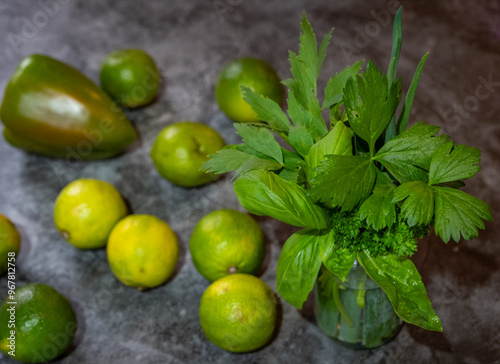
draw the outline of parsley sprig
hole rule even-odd
[[[286,114],[278,104],[248,88],[244,88],[244,97],[262,121],[256,124],[234,124],[244,143],[231,145],[211,156],[204,166],[207,171],[219,174],[236,170],[234,188],[241,205],[254,214],[270,216],[286,223],[304,228],[290,237],[283,247],[277,267],[278,293],[290,303],[300,308],[313,287],[321,264],[343,281],[356,258],[375,282],[384,289],[399,316],[404,320],[430,330],[442,331],[441,322],[433,310],[416,268],[408,257],[417,249],[417,241],[433,227],[436,234],[445,241],[476,238],[479,229],[485,229],[484,221],[493,220],[487,203],[460,190],[465,180],[472,177],[479,171],[480,149],[454,144],[447,135],[438,135],[440,127],[420,122],[407,129],[411,109],[427,54],[420,61],[399,114],[395,115],[402,99],[401,78],[396,76],[401,46],[401,8],[395,18],[391,59],[387,76],[370,60],[365,70],[361,72],[363,61],[353,64],[328,80],[322,104],[318,98],[317,82],[333,31],[325,36],[318,47],[315,34],[304,14],[302,18],[299,53],[289,52],[292,78],[282,82],[289,88]],[[282,148],[276,137],[283,139],[291,148]],[[329,120],[323,120],[323,110],[329,110]]]

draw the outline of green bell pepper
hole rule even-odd
[[[122,152],[137,139],[137,133],[123,112],[99,87],[77,70],[61,62],[44,55],[31,55],[22,60],[8,83],[0,110],[0,118],[4,125],[4,138],[13,146],[50,157],[87,160],[107,158]]]

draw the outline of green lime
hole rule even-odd
[[[242,95],[241,86],[245,86],[262,95],[267,97],[281,105],[284,95],[284,89],[276,72],[269,64],[262,60],[251,58],[240,58],[232,61],[225,66],[220,73],[216,85],[216,98],[220,108],[227,116],[235,121],[243,123],[254,123],[259,121],[256,114],[244,100]]]
[[[20,234],[12,222],[6,217],[0,214],[0,275],[1,275],[8,271],[8,263],[10,262],[14,264],[16,259],[17,254],[20,248],[21,240]]]
[[[234,352],[246,352],[258,349],[267,343],[271,337],[275,328],[277,312],[277,304],[275,295],[265,282],[254,276],[246,274],[233,274],[224,277],[214,282],[205,290],[200,303],[200,320],[201,326],[207,338],[215,344],[226,350]]]
[[[106,182],[93,179],[79,179],[67,185],[60,193],[55,203],[54,218],[56,227],[64,238],[73,245],[82,249],[91,249],[105,247],[108,237],[115,224],[127,214],[127,206],[117,190],[113,186]]]
[[[261,265],[265,255],[264,236],[259,226],[252,217],[244,213],[229,209],[223,209],[212,212],[201,219],[196,226],[190,240],[190,249],[194,265],[201,274],[210,281],[214,281],[228,274],[239,273],[256,274]]]
[[[138,49],[127,49],[115,51],[107,55],[102,65],[100,76],[100,81],[103,89],[122,105],[126,107],[132,108],[145,105],[153,101],[158,92],[160,84],[160,73],[153,59],[145,51]]]
[[[15,290],[14,294],[8,296],[0,308],[0,350],[21,362],[36,363],[46,362],[63,354],[71,344],[77,330],[77,319],[70,302],[66,298],[53,288],[43,284],[29,284]]]
[[[171,125],[163,129],[159,134],[151,150],[151,157],[157,169],[162,176],[173,183],[186,187],[193,187],[202,185],[217,179],[216,175],[200,170],[204,162],[208,159],[208,155],[216,152],[225,146],[225,142],[218,132],[206,125],[193,122],[180,122]]]
[[[120,281],[127,285],[141,289],[152,288],[162,284],[173,274],[179,255],[179,249],[177,237],[168,224],[153,216],[147,215],[129,215],[123,219],[115,226],[110,235],[107,247],[108,261],[113,272]]]

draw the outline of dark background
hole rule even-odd
[[[416,259],[435,309],[443,322],[444,333],[431,333],[407,324],[392,342],[375,350],[355,351],[343,347],[323,335],[315,324],[311,300],[301,312],[282,301],[282,322],[275,340],[258,352],[235,355],[218,348],[205,338],[198,321],[198,302],[209,282],[196,272],[188,250],[189,237],[196,223],[204,215],[218,208],[242,209],[235,197],[229,177],[204,187],[188,190],[172,185],[158,175],[148,155],[157,133],[165,126],[181,120],[201,121],[217,129],[229,143],[237,142],[231,122],[219,110],[214,100],[214,83],[223,63],[239,56],[252,56],[271,62],[282,79],[290,76],[287,55],[289,49],[297,51],[300,17],[304,8],[318,36],[323,36],[332,25],[335,29],[321,78],[320,90],[334,73],[360,59],[370,59],[386,70],[391,49],[392,17],[400,2],[380,0],[372,1],[271,1],[243,0],[167,1],[1,0],[0,15],[0,95],[19,61],[31,53],[45,53],[72,65],[97,82],[101,62],[106,54],[116,49],[139,47],[149,52],[158,63],[164,79],[163,90],[157,102],[145,108],[127,113],[142,137],[127,153],[117,158],[94,162],[67,162],[29,154],[13,148],[0,139],[0,212],[11,218],[20,230],[24,241],[18,262],[17,283],[42,282],[54,287],[71,299],[79,318],[79,332],[70,353],[56,362],[67,363],[452,363],[480,364],[500,363],[500,247],[497,236],[497,222],[493,222],[473,241],[445,244],[432,234],[421,241]],[[465,189],[489,203],[498,222],[500,131],[497,115],[500,111],[500,2],[483,0],[404,1],[404,38],[399,70],[406,90],[422,54],[429,52],[410,122],[422,120],[439,125],[457,142],[482,148],[482,170]],[[114,278],[107,264],[105,250],[81,251],[62,240],[52,223],[53,203],[60,190],[69,182],[82,177],[103,179],[115,185],[129,202],[133,213],[153,214],[168,222],[178,235],[182,248],[176,275],[166,286],[142,293],[122,285]],[[267,235],[268,255],[262,279],[276,290],[276,264],[282,244],[294,229],[269,218],[256,218]],[[0,297],[6,296],[6,277],[0,278]],[[477,88],[490,79],[490,86],[477,93]],[[15,362],[2,354],[0,363]]]

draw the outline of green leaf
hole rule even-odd
[[[409,226],[422,225],[426,225],[430,223],[434,214],[434,190],[424,182],[420,181],[412,181],[410,182],[406,182],[397,187],[394,193],[394,201],[404,201],[401,207],[401,212],[407,221]]]
[[[294,79],[288,79],[281,82],[285,85],[290,88],[299,104],[307,110],[309,104],[311,100],[314,96],[315,82],[311,79],[307,69],[307,65],[303,61],[298,58],[297,54],[289,50],[289,62],[291,67],[290,70]]]
[[[305,157],[314,143],[314,141],[307,129],[303,126],[293,126],[290,130],[288,137],[289,139],[289,143],[301,156]]]
[[[260,170],[255,170],[244,174],[237,179],[234,184],[234,189],[239,201],[243,207],[253,214],[269,216],[281,221],[295,226],[319,229],[326,229],[329,225],[328,215],[325,210],[314,203],[305,190],[296,184],[285,180],[274,173]]]
[[[374,153],[375,143],[378,138],[386,128],[395,112],[398,105],[401,86],[400,82],[388,85],[387,76],[382,72],[370,61],[367,68],[366,72],[348,80],[344,92],[344,96],[345,112],[347,113],[350,125],[356,134],[368,143],[372,156]]]
[[[316,169],[317,175],[311,182],[311,194],[320,201],[334,207],[340,207],[342,211],[347,211],[352,209],[367,198],[373,189],[376,177],[376,168],[372,160],[369,158],[358,156],[327,155],[325,161]]]
[[[290,128],[290,122],[288,118],[281,108],[279,104],[275,102],[275,101],[261,95],[248,87],[242,86],[243,96],[244,101],[248,103],[259,119],[267,123],[273,130],[287,132]]]
[[[390,83],[394,83],[396,80],[397,71],[399,60],[402,42],[402,8],[401,6],[396,14],[394,21],[393,30],[393,42],[391,55],[391,59],[387,75]]]
[[[433,309],[420,276],[416,268],[410,259],[404,257],[400,258],[393,254],[382,256],[372,257],[366,250],[357,254],[358,260],[368,274],[384,291],[387,295],[399,317],[408,323],[416,325],[427,330],[438,331],[442,332],[442,325],[440,320]]]
[[[291,170],[295,169],[304,164],[304,160],[298,153],[291,151],[282,148],[282,152],[284,159],[284,164],[286,168]]]
[[[478,229],[486,229],[483,220],[488,221],[494,220],[489,207],[484,201],[483,201],[462,191],[453,188],[432,186],[435,192],[435,223],[434,227],[436,235],[439,235],[446,244],[452,237],[457,243],[462,235],[466,241],[478,236]]]
[[[354,134],[350,128],[346,127],[340,120],[329,132],[326,136],[313,145],[310,149],[309,152],[305,158],[306,164],[306,173],[308,181],[310,181],[315,177],[316,173],[314,169],[319,166],[321,162],[325,160],[327,155],[333,154],[338,155],[352,155],[352,139]]]
[[[413,77],[412,82],[407,93],[399,119],[397,125],[398,134],[400,134],[406,129],[411,111],[413,103],[414,97],[416,93],[422,72],[424,64],[429,53],[426,53],[421,60]]]
[[[292,235],[285,243],[282,249],[277,265],[277,291],[280,296],[295,307],[300,309],[313,288],[320,268],[322,263],[319,250],[319,243],[324,237],[324,233],[320,231],[311,229],[304,229]]]
[[[280,145],[279,144],[268,130],[264,128],[255,127],[244,124],[235,123],[234,126],[237,130],[238,134],[242,137],[244,142],[249,146],[257,151],[262,153],[272,158],[278,162],[278,163],[283,164],[283,158]]]
[[[479,148],[469,147],[462,145],[454,146],[454,142],[450,141],[439,147],[432,157],[429,172],[429,184],[434,185],[448,182],[452,182],[473,177],[481,168],[477,165],[480,161],[481,152]]]
[[[368,225],[378,231],[386,227],[391,227],[396,220],[396,211],[395,204],[392,200],[395,187],[396,187],[388,174],[377,169],[377,180],[373,192],[361,205],[359,210],[360,218],[365,219]]]
[[[219,174],[228,172],[236,169],[236,175],[235,177],[239,175],[255,169],[275,170],[282,169],[282,165],[274,161],[266,159],[262,159],[257,156],[240,151],[240,150],[227,148],[220,150],[214,154],[210,154],[210,159],[203,164],[202,169],[208,172]]]
[[[315,101],[316,107],[312,103],[312,108],[315,114],[311,113],[309,110],[305,109],[301,106],[297,100],[293,91],[289,91],[287,102],[288,106],[288,114],[293,122],[296,126],[300,126],[305,128],[314,140],[318,140],[322,138],[328,131],[319,109],[319,105],[317,100]]]
[[[439,132],[440,127],[419,122],[410,128],[386,143],[377,153],[373,159],[378,161],[401,183],[416,180],[427,181],[428,176],[426,171],[429,170],[432,156],[435,152],[449,137],[445,135],[434,137]]]
[[[335,235],[332,229],[327,235],[326,233],[319,243],[321,259],[326,268],[343,282],[353,266],[356,254],[348,249],[339,247],[335,243]]]
[[[352,77],[358,74],[364,61],[358,61],[351,66],[347,67],[332,78],[330,78],[325,89],[325,94],[324,101],[322,105],[321,110],[328,108],[337,103],[341,102],[343,98],[343,92],[347,81]]]

